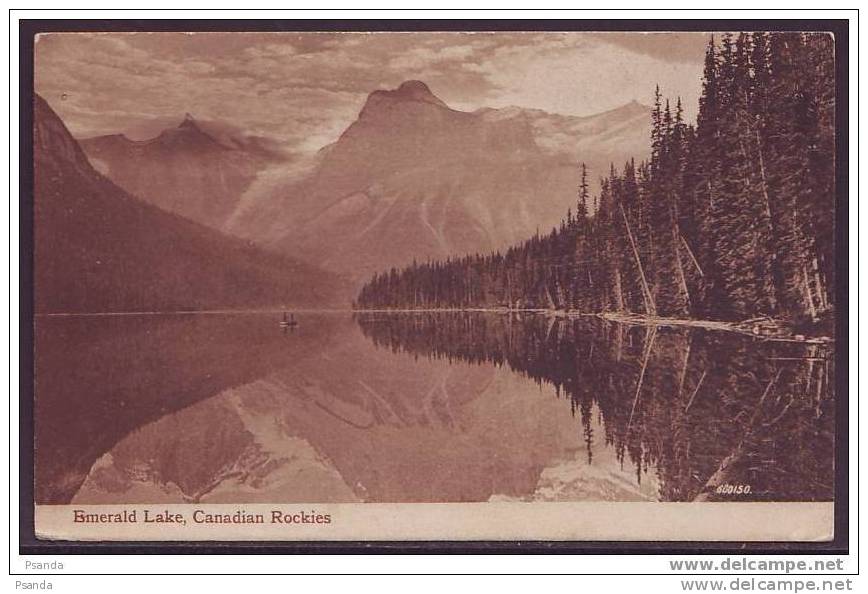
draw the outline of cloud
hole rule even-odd
[[[710,34],[690,32],[638,32],[629,33],[613,32],[596,34],[600,39],[606,42],[623,48],[635,53],[670,62],[678,62],[693,64],[704,53]]]
[[[575,115],[587,115],[616,107],[633,99],[648,101],[657,82],[668,95],[681,94],[689,107],[698,95],[704,40],[702,35],[637,39],[636,34],[543,33],[145,33],[80,34],[41,34],[36,45],[35,89],[53,105],[77,136],[124,132],[132,135],[149,133],[155,125],[179,120],[187,111],[202,119],[227,121],[252,133],[276,138],[290,151],[313,151],[330,142],[355,119],[369,92],[381,88],[394,88],[405,79],[423,79],[448,105],[467,110],[513,104]]]

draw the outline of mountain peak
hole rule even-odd
[[[431,91],[427,84],[419,80],[409,80],[404,82],[394,91],[397,96],[411,100],[424,101],[430,101],[441,102]]]
[[[448,109],[448,106],[432,92],[426,83],[418,80],[407,80],[399,85],[396,89],[388,90],[376,90],[370,94],[362,110],[363,114],[378,106],[388,103],[400,102],[403,103],[425,103]]]
[[[622,105],[610,111],[617,112],[625,112],[637,114],[650,112],[651,108],[641,103],[635,99],[634,99],[629,102]]]
[[[174,145],[196,144],[202,146],[206,146],[217,147],[221,149],[226,149],[230,148],[223,145],[197,120],[188,111],[179,125],[174,128],[168,128],[164,130],[155,138],[163,143]]]
[[[188,111],[184,116],[184,117],[178,128],[190,128],[198,130],[200,129],[197,122],[191,114]]]

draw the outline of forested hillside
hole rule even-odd
[[[569,211],[559,227],[502,252],[414,264],[376,275],[361,291],[355,305],[360,308],[433,308],[488,307],[548,308],[587,312],[620,311],[656,316],[711,319],[742,319],[762,315],[791,319],[819,319],[834,308],[835,100],[833,39],[830,35],[785,32],[725,34],[719,41],[711,40],[707,49],[698,116],[695,125],[683,121],[681,101],[664,100],[657,89],[652,119],[650,159],[612,168],[598,195],[591,195],[583,164],[576,212]],[[546,195],[527,198],[546,201]]]

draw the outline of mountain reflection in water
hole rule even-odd
[[[659,483],[659,497],[666,502],[734,498],[728,486],[750,492],[737,494],[739,500],[831,500],[833,495],[834,387],[832,349],[826,346],[759,340],[732,333],[689,328],[630,326],[589,316],[571,320],[535,315],[525,316],[442,313],[393,315],[360,314],[357,321],[374,342],[385,347],[450,360],[503,365],[538,382],[550,384],[571,402],[571,411],[580,419],[590,466],[595,450],[613,449],[618,460],[635,468],[637,485],[650,473]],[[592,419],[598,410],[603,431],[596,431]]]
[[[306,314],[297,332],[283,335],[273,314],[37,320],[36,459],[36,500],[41,503],[250,502],[418,502],[510,500],[827,500],[832,498],[834,404],[831,350],[827,347],[761,342],[731,334],[690,329],[630,327],[593,318],[560,321],[548,317],[446,312],[433,314]],[[749,493],[717,494],[726,485],[749,486]]]

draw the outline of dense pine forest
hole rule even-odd
[[[499,307],[630,313],[663,317],[736,320],[762,316],[799,321],[816,321],[828,317],[834,306],[835,123],[834,40],[822,33],[759,32],[723,35],[718,42],[712,38],[707,47],[698,116],[695,125],[684,121],[681,101],[664,99],[657,88],[653,109],[650,158],[610,168],[598,195],[589,194],[588,173],[583,164],[576,208],[553,230],[502,252],[421,263],[375,275],[360,292],[354,307],[369,309],[490,308]]]

